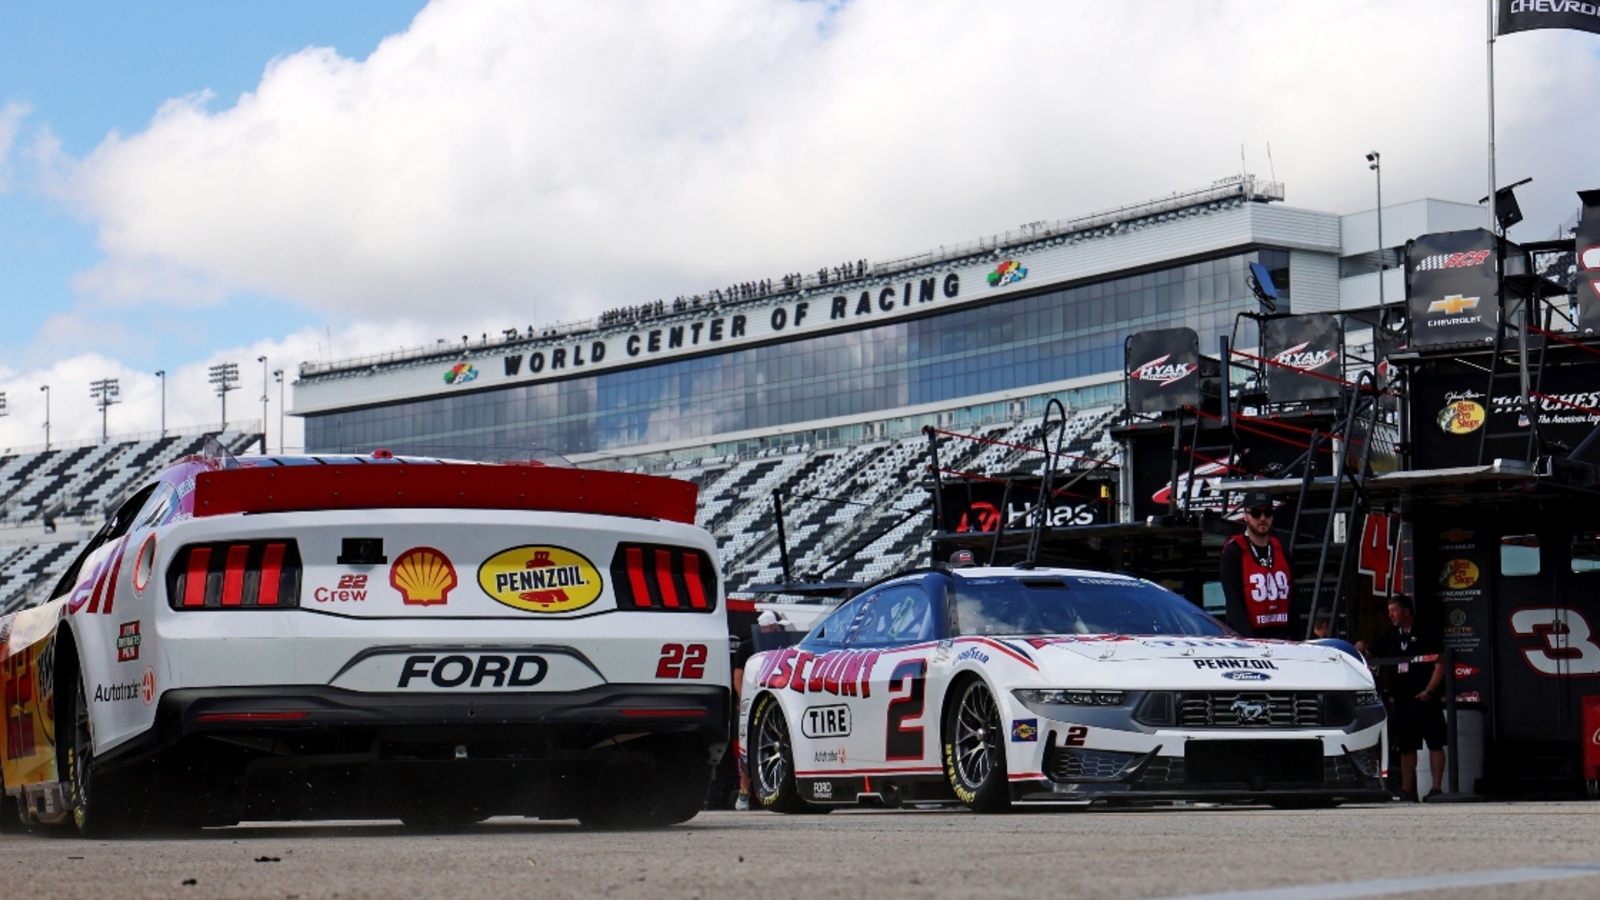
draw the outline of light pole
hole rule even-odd
[[[285,408],[284,399],[284,388],[285,380],[283,376],[283,370],[273,370],[273,375],[280,388],[280,439],[279,454],[284,455],[284,444],[285,432],[284,423],[284,412]]]
[[[268,417],[268,372],[267,357],[263,355],[256,360],[262,364],[263,383],[261,399],[263,413],[261,423],[262,430],[261,451],[264,456],[268,451],[268,427],[267,423]]]
[[[45,395],[45,419],[43,427],[45,431],[45,450],[48,451],[51,443],[50,436],[51,421],[50,420],[50,389],[49,385],[41,385],[40,389]]]
[[[91,397],[102,412],[102,444],[108,440],[107,418],[109,406],[119,402],[120,387],[118,379],[102,379],[91,383]]]
[[[1376,215],[1378,255],[1378,283],[1380,318],[1387,312],[1385,298],[1384,286],[1385,250],[1382,233],[1381,160],[1379,152],[1373,151],[1365,155],[1370,170],[1374,171],[1376,184],[1376,200],[1377,204]]]
[[[164,438],[166,434],[165,409],[165,381],[166,373],[164,369],[159,370],[154,373],[160,380],[160,436]]]
[[[221,409],[222,421],[219,433],[226,430],[226,393],[238,389],[239,383],[238,367],[236,363],[229,362],[211,366],[208,370],[209,382],[221,400]]]

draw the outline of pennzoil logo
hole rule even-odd
[[[1460,590],[1474,586],[1480,580],[1480,570],[1476,563],[1471,560],[1462,558],[1447,560],[1442,569],[1439,578],[1440,586],[1446,589]]]
[[[442,551],[429,547],[416,547],[408,550],[394,561],[390,570],[390,584],[400,593],[405,604],[423,606],[448,603],[448,593],[458,585],[457,573],[451,561]]]
[[[1156,382],[1156,386],[1163,387],[1183,379],[1197,370],[1197,366],[1186,363],[1168,363],[1171,354],[1166,354],[1139,366],[1130,374],[1130,378]]]
[[[566,548],[540,545],[510,548],[493,555],[480,566],[477,579],[483,591],[498,602],[511,607],[531,612],[546,613],[568,612],[584,608],[598,599],[603,590],[603,581],[598,570],[585,556]]]
[[[1470,399],[1459,399],[1448,403],[1439,413],[1437,419],[1439,427],[1447,434],[1460,435],[1472,433],[1484,425],[1486,418],[1486,412],[1482,404]]]

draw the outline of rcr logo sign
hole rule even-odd
[[[413,682],[430,682],[435,687],[447,689],[466,687],[473,689],[494,688],[526,688],[539,684],[548,674],[548,664],[542,656],[529,654],[507,655],[484,653],[481,654],[421,655],[407,656],[396,687],[403,689],[413,686]]]

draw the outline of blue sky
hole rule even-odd
[[[164,368],[169,425],[204,426],[221,413],[204,375],[213,362],[239,362],[246,387],[230,404],[259,410],[262,356],[290,377],[300,361],[380,352],[488,331],[587,318],[605,310],[858,259],[888,258],[1197,187],[1238,172],[1243,144],[1253,170],[1286,182],[1289,204],[1344,213],[1370,208],[1366,150],[1383,152],[1385,200],[1475,200],[1484,193],[1483,7],[1435,0],[1345,0],[1331,5],[1238,0],[1150,5],[1003,0],[979,8],[964,0],[378,0],[242,2],[42,3],[0,0],[0,386],[11,414],[0,418],[0,451],[41,441],[46,383],[56,440],[98,436],[87,383],[118,376],[124,401],[109,414],[112,432],[150,432],[158,422]],[[1600,37],[1542,31],[1501,40],[1498,56],[1501,180],[1536,176],[1519,194],[1529,221],[1513,235],[1542,240],[1577,207],[1573,191],[1596,187],[1593,147],[1600,147]]]
[[[62,151],[77,159],[89,154],[111,132],[134,133],[147,126],[156,110],[169,99],[210,91],[213,106],[231,106],[241,94],[256,87],[269,60],[312,46],[331,46],[348,58],[365,59],[384,37],[403,31],[424,3],[418,0],[228,2],[40,3],[0,0],[0,103],[25,103],[30,109],[18,139],[21,152],[43,127],[60,139]],[[74,349],[72,340],[38,340],[39,330],[50,315],[79,306],[71,279],[98,259],[95,227],[28,182],[29,161],[14,161],[13,189],[0,197],[0,357],[37,364]],[[244,294],[215,306],[171,312],[96,310],[96,316],[117,318],[147,339],[120,349],[120,356],[140,368],[173,368],[198,357],[210,346],[247,343],[264,335],[324,324],[323,314],[262,294]],[[96,344],[90,336],[81,335],[82,346]]]

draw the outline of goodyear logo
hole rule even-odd
[[[586,607],[598,599],[603,589],[603,581],[596,567],[584,556],[566,548],[551,546],[521,546],[502,551],[489,558],[479,567],[478,580],[483,591],[502,604],[529,612],[548,613],[568,612]]]
[[[1445,433],[1458,435],[1471,433],[1482,427],[1486,420],[1486,414],[1483,406],[1476,401],[1468,400],[1457,400],[1446,405],[1438,414],[1438,424]]]
[[[1442,569],[1439,580],[1442,588],[1458,590],[1469,588],[1478,583],[1480,576],[1480,571],[1476,563],[1468,559],[1456,558],[1447,561]]]

